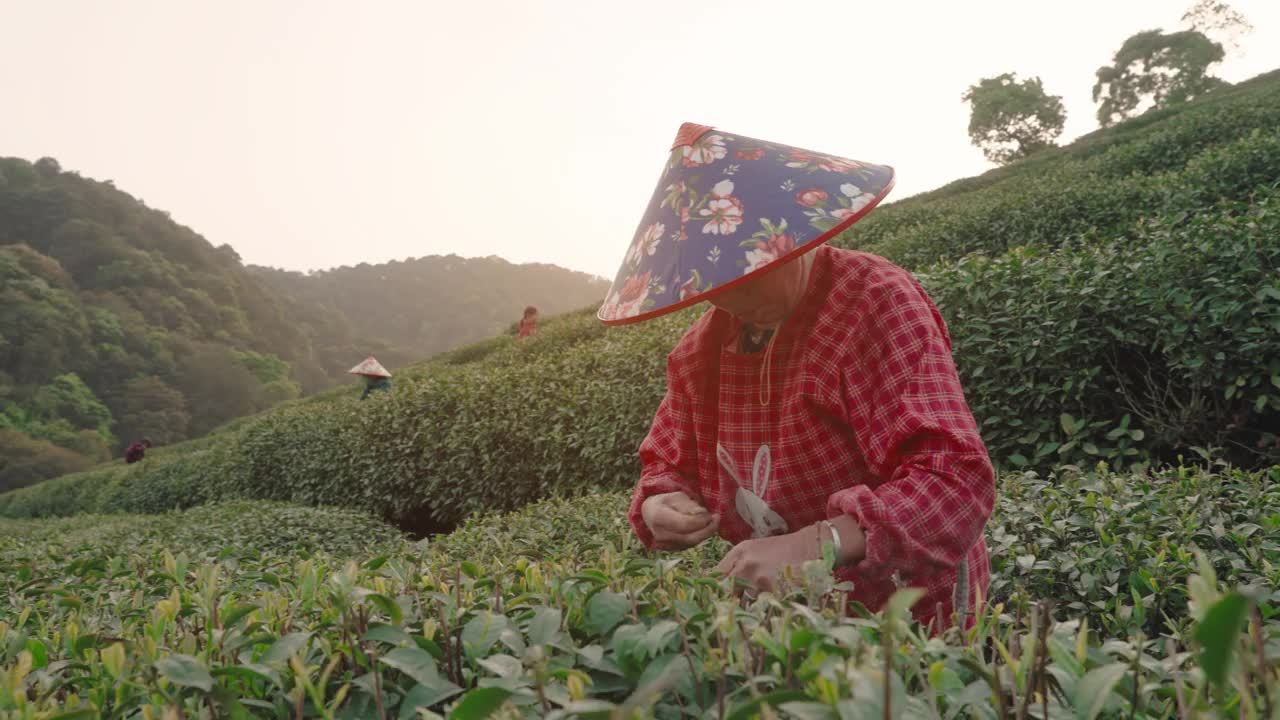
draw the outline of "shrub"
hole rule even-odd
[[[87,469],[93,463],[90,459],[78,453],[14,430],[0,429],[0,492],[22,487],[50,478]]]
[[[920,278],[948,318],[958,370],[986,442],[994,457],[1043,469],[1061,461],[1092,463],[1100,458],[1118,464],[1172,459],[1196,446],[1226,447],[1242,465],[1265,465],[1280,460],[1275,434],[1280,430],[1280,241],[1280,190],[1256,202],[1225,205],[1215,214],[1157,216],[1141,224],[1131,237],[1070,245],[1051,252],[1032,246],[994,257],[975,256],[958,263],[936,266]]]
[[[362,514],[257,503],[224,504],[173,515],[0,523],[0,712],[7,717],[412,717],[642,717],[955,717],[965,713],[1002,720],[1031,717],[1142,718],[1262,716],[1280,679],[1280,626],[1271,617],[1274,601],[1255,589],[1226,590],[1209,558],[1266,567],[1280,555],[1273,541],[1209,551],[1203,562],[1181,559],[1183,528],[1207,540],[1218,522],[1276,514],[1275,478],[1224,478],[1185,470],[1150,513],[1134,512],[1124,478],[1107,474],[1082,476],[1077,490],[1050,498],[1044,515],[1012,515],[1003,529],[1030,543],[1065,542],[1064,562],[1047,569],[1019,555],[1016,575],[997,567],[1019,594],[1038,592],[1039,574],[1063,576],[1073,551],[1082,572],[1118,572],[1173,593],[1169,604],[1186,616],[1157,637],[1127,635],[1079,619],[1070,603],[988,607],[972,631],[949,630],[932,639],[907,616],[912,592],[904,591],[879,615],[848,614],[822,563],[812,563],[781,591],[744,602],[706,573],[695,555],[651,558],[605,521],[608,504],[550,502],[516,516],[474,523],[459,537],[415,548]],[[1214,492],[1220,482],[1231,486],[1240,514],[1219,516],[1202,504],[1186,511],[1175,502],[1181,492]],[[1096,555],[1071,541],[1089,525],[1109,544]],[[1075,492],[1097,493],[1078,521],[1066,512]],[[565,547],[576,540],[595,543],[590,555]],[[1040,502],[1044,488],[1029,482],[1025,491]],[[1154,542],[1130,546],[1134,533]]]
[[[992,562],[991,600],[1025,616],[1038,599],[1052,598],[1061,612],[1117,637],[1143,633],[1153,638],[1173,628],[1185,629],[1187,596],[1184,589],[1199,565],[1194,550],[1202,550],[1217,575],[1232,585],[1257,588],[1265,617],[1280,619],[1280,468],[1250,473],[1224,467],[1177,467],[1157,475],[1066,467],[1046,476],[1027,471],[1002,474],[986,534]],[[588,563],[610,548],[641,551],[625,516],[631,493],[616,491],[573,498],[551,498],[508,513],[491,512],[473,516],[454,532],[423,543],[441,563],[534,561]],[[687,573],[710,573],[729,547],[718,538],[678,555]]]

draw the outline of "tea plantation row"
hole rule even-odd
[[[847,243],[889,257],[910,269],[977,250],[995,252],[1026,244],[1053,246],[1075,237],[1124,231],[1137,220],[1165,210],[1193,212],[1219,198],[1244,199],[1255,186],[1273,186],[1278,181],[1276,128],[1280,126],[1280,74],[1280,70],[1243,84],[1228,95],[1197,103],[1149,120],[1143,117],[1028,160],[874,211],[848,234]]]
[[[1277,437],[1280,397],[1280,191],[1270,191],[1249,202],[1224,203],[1213,212],[1152,217],[1121,238],[1067,243],[1053,250],[1030,247],[933,266],[918,274],[947,317],[962,381],[991,453],[1004,466],[1046,469],[1065,462],[1091,464],[1101,459],[1119,467],[1191,453],[1194,446],[1223,447],[1241,465],[1265,466],[1280,460]],[[349,400],[302,403],[261,416],[206,441],[133,467],[108,466],[0,496],[0,515],[43,516],[82,512],[154,512],[239,497],[358,507],[424,530],[450,526],[474,511],[517,508],[549,493],[629,487],[638,472],[635,450],[664,391],[664,355],[697,310],[632,328],[604,330],[587,314],[564,318],[532,342],[490,344],[479,358],[444,357],[405,374],[392,394],[361,403]]]
[[[949,630],[936,638],[909,622],[907,592],[882,616],[840,613],[842,588],[832,587],[817,563],[786,592],[743,602],[707,572],[722,547],[712,543],[675,557],[654,557],[638,548],[623,520],[624,494],[546,501],[513,515],[487,515],[436,541],[411,544],[365,515],[264,503],[223,504],[175,514],[0,522],[0,716],[7,718],[239,718],[580,717],[993,718],[1107,718],[1269,717],[1280,700],[1280,627],[1275,594],[1280,495],[1277,474],[1181,469],[1159,477],[1066,471],[1056,479],[1007,475],[991,531],[995,601],[972,632]]]

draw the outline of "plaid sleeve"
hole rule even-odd
[[[639,539],[649,548],[655,548],[653,536],[643,519],[641,509],[644,502],[649,496],[670,492],[683,491],[691,498],[700,501],[700,494],[697,490],[696,438],[690,404],[676,373],[675,361],[667,359],[667,391],[655,414],[655,418],[647,435],[640,445],[639,454],[642,466],[641,475],[634,491],[628,518]]]
[[[994,503],[994,470],[966,402],[953,361],[945,323],[923,289],[907,272],[896,269],[870,281],[865,291],[866,307],[860,313],[861,329],[850,346],[854,353],[843,369],[845,413],[872,474],[884,480],[877,486],[859,485],[834,493],[827,502],[828,516],[853,515],[866,534],[866,555],[858,570],[875,577],[897,572],[905,582],[954,568],[981,535]]]

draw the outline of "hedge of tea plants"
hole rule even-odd
[[[911,590],[905,589],[882,614],[843,613],[843,588],[831,585],[822,562],[809,566],[783,591],[744,601],[706,571],[722,548],[711,544],[677,556],[640,551],[617,511],[626,498],[620,494],[543,502],[518,513],[474,518],[453,535],[413,544],[364,514],[261,503],[222,504],[178,514],[0,521],[0,711],[4,718],[559,718],[896,718],[943,719],[1271,717],[1280,699],[1280,632],[1272,586],[1260,589],[1280,556],[1275,541],[1280,512],[1274,475],[1184,468],[1162,479],[1081,471],[1044,486],[1029,477],[1016,479],[1042,512],[1007,490],[989,534],[1007,561],[993,568],[997,602],[985,609],[973,631],[947,630],[934,638],[910,619]],[[1094,606],[1085,573],[1122,587],[1131,575],[1143,584],[1128,614]],[[1176,620],[1150,631],[1136,617],[1169,605]],[[1036,556],[1046,544],[1061,543],[1048,567]],[[1098,550],[1078,540],[1092,533],[1103,540]],[[1099,623],[1108,612],[1124,624]]]
[[[1280,203],[1280,190],[1271,190],[1249,202],[1223,203],[1214,213],[1160,215],[1144,221],[1127,236],[1111,240],[1069,243],[1053,251],[1032,245],[995,256],[974,255],[962,261],[932,266],[921,278],[948,319],[963,385],[992,454],[1008,465],[1043,468],[1061,461],[1083,462],[1090,458],[1126,465],[1192,454],[1195,447],[1223,447],[1237,463],[1258,466],[1280,462]]]
[[[936,261],[957,258],[971,252],[998,253],[1017,246],[1032,245],[1048,248],[1079,238],[1112,237],[1126,232],[1141,219],[1162,213],[1187,214],[1211,210],[1220,199],[1242,200],[1258,189],[1274,188],[1280,180],[1280,130],[1272,128],[1259,128],[1231,142],[1207,147],[1178,168],[1149,174],[1137,173],[1110,176],[1096,167],[1107,158],[1063,163],[1035,175],[925,205],[912,205],[924,220],[904,210],[894,222],[853,231],[840,243],[888,257],[907,269],[921,269]]]
[[[1025,611],[1038,598],[1053,598],[1061,610],[1115,637],[1141,633],[1154,637],[1185,620],[1187,599],[1183,588],[1197,568],[1193,548],[1201,548],[1225,582],[1258,590],[1267,619],[1280,615],[1280,467],[1254,473],[1219,466],[1212,472],[1207,465],[1179,467],[1159,474],[1114,472],[1065,466],[1048,477],[1029,472],[1003,474],[986,534],[992,560],[991,600]],[[625,514],[631,497],[626,491],[545,500],[511,513],[486,513],[473,516],[453,533],[430,542],[434,551],[455,562],[508,560],[517,557],[587,563],[605,547],[635,548]],[[717,538],[681,555],[686,567],[709,573],[729,547]]]
[[[1109,182],[1135,175],[1152,177],[1153,182],[1191,185],[1172,174],[1204,163],[1204,158],[1221,154],[1220,146],[1235,144],[1258,132],[1266,133],[1280,126],[1280,70],[1260,76],[1201,102],[1154,112],[1080,138],[1066,147],[1046,150],[1033,157],[896,202],[891,201],[856,225],[844,240],[846,245],[868,248],[880,247],[896,236],[908,237],[920,231],[936,240],[955,240],[963,244],[983,243],[988,247],[1008,247],[1032,241],[1055,242],[1063,236],[1062,229],[1023,214],[1031,197],[1055,210],[1077,200],[1070,195],[1083,191],[1077,185],[1121,195],[1127,191],[1124,186],[1114,187]],[[1150,206],[1138,205],[1128,208],[1106,207],[1106,213],[1092,201],[1082,201],[1080,218],[1102,229],[1110,218],[1122,221],[1152,211]],[[944,241],[935,248],[936,254],[954,257],[958,246]],[[1226,176],[1208,179],[1210,185],[1232,181]],[[1169,192],[1146,200],[1158,202],[1170,199]],[[977,234],[963,233],[967,221]],[[1066,178],[1096,180],[1079,183]],[[1261,178],[1276,180],[1274,172]],[[909,263],[906,257],[897,257],[898,262]]]
[[[966,393],[992,455],[1004,466],[1046,470],[1060,464],[1105,461],[1118,468],[1193,454],[1196,447],[1222,447],[1239,463],[1261,466],[1280,461],[1276,439],[1280,384],[1280,202],[1272,192],[1251,202],[1223,203],[1215,213],[1156,216],[1117,239],[1069,243],[1051,251],[1033,247],[935,265],[919,275],[947,317]],[[401,379],[394,393],[363,402],[347,399],[301,403],[259,417],[205,445],[133,466],[113,465],[0,496],[0,514],[39,517],[74,512],[153,512],[239,497],[359,507],[422,530],[447,528],[474,511],[517,508],[549,493],[628,487],[638,471],[635,449],[664,390],[664,353],[697,310],[631,328],[604,330],[587,312],[563,319],[541,338],[502,347],[468,363],[444,357]]]

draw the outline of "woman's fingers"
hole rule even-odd
[[[719,516],[712,515],[706,526],[700,530],[693,533],[690,537],[694,545],[698,544],[702,542],[718,532]]]
[[[649,526],[657,534],[659,530],[668,533],[678,535],[694,534],[706,528],[714,519],[708,511],[683,493],[672,493],[654,499]]]
[[[668,534],[681,535],[693,534],[704,529],[709,524],[714,522],[714,517],[709,513],[698,516],[685,514],[664,505],[654,509],[653,524],[650,528],[656,534],[660,531]]]
[[[667,506],[676,511],[685,515],[694,516],[704,516],[709,514],[707,510],[683,493],[676,493],[664,499]]]
[[[730,550],[716,567],[717,571],[729,577],[742,581],[757,591],[769,591],[774,587],[773,578],[766,569],[757,556],[760,550],[753,541],[749,540],[738,544]],[[748,591],[748,595],[754,595],[753,591]]]
[[[685,541],[692,547],[710,537],[714,536],[719,528],[719,518],[715,515],[710,515],[710,519],[705,527],[686,534]]]
[[[700,543],[718,530],[718,517],[708,513],[705,518],[693,518],[667,509],[655,510],[654,523],[650,528],[658,542],[679,547],[689,547]]]
[[[718,531],[719,519],[681,491],[651,496],[645,501],[642,511],[644,522],[651,532],[658,547],[669,550],[680,550],[699,544]]]

